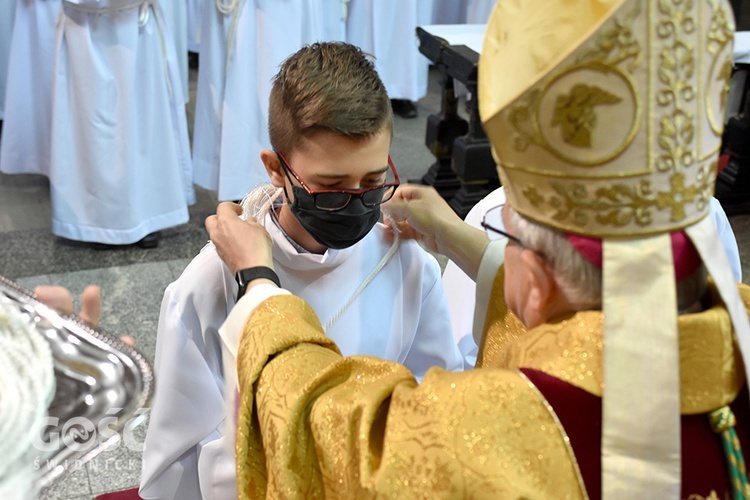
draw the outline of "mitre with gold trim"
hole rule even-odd
[[[623,1],[597,1],[501,0],[489,25],[482,53],[479,98],[482,120],[501,167],[500,173],[507,195],[516,210],[540,222],[576,233],[598,236],[627,236],[658,233],[684,228],[708,214],[723,126],[723,111],[731,68],[733,19],[726,2],[699,0]]]
[[[733,16],[727,0],[499,0],[488,23],[479,65],[479,109],[509,202],[517,212],[542,224],[571,233],[603,239],[604,378],[602,456],[603,494],[618,497],[637,490],[651,492],[653,498],[678,498],[680,493],[680,417],[677,312],[670,233],[683,230],[694,244],[728,307],[744,359],[750,360],[750,326],[709,213],[709,198],[713,195],[732,58]]]

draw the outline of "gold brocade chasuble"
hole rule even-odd
[[[597,396],[602,396],[602,340],[603,314],[599,311],[583,311],[527,331],[515,315],[506,308],[503,299],[503,268],[501,267],[494,281],[478,355],[477,367],[515,369],[530,368],[542,371]],[[710,307],[700,313],[679,315],[680,347],[680,370],[681,412],[685,414],[707,413],[733,401],[744,383],[743,368],[739,352],[736,348],[728,316],[714,287],[710,286],[708,294]],[[739,290],[746,307],[750,311],[750,287],[740,283]]]
[[[476,367],[503,367],[501,359],[504,348],[513,342],[521,335],[527,332],[526,328],[517,317],[509,309],[504,299],[504,266],[500,265],[496,272],[494,280],[488,297],[482,297],[486,302],[486,315],[483,324],[481,340],[477,342],[479,346]]]
[[[486,369],[455,373],[432,368],[419,386],[403,365],[365,356],[342,358],[330,339],[326,338],[312,310],[302,300],[292,296],[279,296],[266,300],[253,313],[241,341],[237,359],[240,391],[240,407],[237,431],[237,462],[238,496],[243,499],[272,498],[401,498],[585,498],[585,492],[568,443],[555,421],[554,414],[529,381],[519,372]]]
[[[582,312],[555,323],[533,329],[498,350],[491,361],[509,369],[484,368],[456,374],[433,368],[419,386],[403,365],[364,356],[342,358],[334,344],[323,333],[313,312],[302,300],[290,295],[268,299],[255,311],[246,327],[238,355],[240,406],[237,439],[238,490],[240,498],[577,498],[587,497],[572,450],[552,408],[518,368],[534,368],[564,380],[591,393],[601,395],[601,312]],[[702,313],[681,316],[680,354],[683,365],[682,393],[683,413],[702,413],[733,401],[743,381],[727,312],[718,303]],[[750,307],[750,288],[740,286],[746,305]],[[496,334],[489,333],[483,346],[484,353]]]

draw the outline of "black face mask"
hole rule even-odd
[[[380,218],[380,206],[372,207],[366,207],[359,198],[352,199],[345,208],[335,211],[328,211],[317,208],[313,197],[302,188],[297,186],[292,186],[294,201],[288,202],[292,213],[307,232],[320,244],[333,249],[347,248],[354,245],[367,235]]]

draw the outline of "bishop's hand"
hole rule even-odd
[[[240,270],[260,266],[267,267],[273,269],[272,250],[272,241],[265,228],[250,217],[245,220],[241,219],[242,207],[234,203],[225,202],[218,205],[216,215],[209,216],[206,220],[205,225],[211,240],[215,246],[220,257],[225,263],[233,274]]]

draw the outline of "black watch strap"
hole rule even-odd
[[[279,287],[281,287],[280,281],[278,276],[271,268],[264,266],[259,266],[240,270],[235,275],[235,279],[239,286],[237,301],[243,296],[249,283],[254,280],[259,279],[267,279],[275,283]]]

